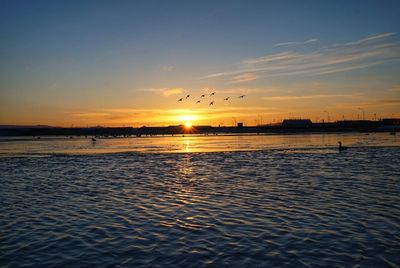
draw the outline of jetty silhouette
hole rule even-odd
[[[99,126],[93,127],[59,127],[43,126],[39,127],[35,126],[0,126],[0,136],[68,136],[91,136],[122,137],[150,135],[158,135],[193,134],[240,134],[246,133],[265,134],[271,134],[275,133],[288,134],[319,133],[335,133],[358,132],[366,133],[379,132],[395,133],[400,131],[400,119],[390,119],[383,119],[378,121],[360,120],[353,120],[324,123],[314,123],[308,119],[284,119],[281,123],[250,126],[246,125],[245,122],[237,122],[235,126],[226,126],[194,125],[189,129],[183,125],[174,125],[162,127],[143,126],[141,127],[103,127]]]

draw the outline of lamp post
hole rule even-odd
[[[362,111],[362,119],[365,120],[365,110],[362,108],[357,108]]]
[[[325,110],[324,112],[327,114],[327,119],[328,119],[327,121],[329,124],[330,120],[330,116],[329,112]]]

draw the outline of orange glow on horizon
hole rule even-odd
[[[176,120],[179,121],[183,121],[189,123],[196,121],[200,119],[200,116],[196,115],[191,113],[191,111],[184,111],[184,114],[178,115],[176,116]]]
[[[177,109],[175,108],[155,109],[147,108],[121,108],[69,110],[35,110],[27,115],[23,113],[10,113],[11,109],[0,109],[0,118],[1,124],[32,125],[46,125],[66,127],[92,127],[96,126],[113,127],[129,127],[183,125],[187,125],[196,126],[200,125],[223,126],[235,126],[238,122],[242,122],[246,126],[250,126],[264,124],[273,124],[281,122],[285,119],[296,118],[310,119],[314,123],[342,120],[355,120],[359,119],[374,120],[378,120],[381,118],[390,118],[399,117],[398,109],[393,105],[383,107],[385,108],[356,105],[340,106],[340,109],[336,108],[320,108],[312,102],[305,101],[295,106],[290,107],[280,102],[272,101],[268,104],[267,102],[259,105],[210,107]],[[298,103],[293,101],[291,104]]]

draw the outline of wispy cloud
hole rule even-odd
[[[274,47],[293,46],[298,45],[304,45],[308,44],[315,43],[319,40],[317,39],[313,38],[315,39],[311,39],[304,41],[300,41],[284,42],[275,44]]]
[[[373,108],[391,106],[398,106],[400,103],[400,98],[395,98],[397,99],[378,99],[373,101],[369,101],[354,103],[337,103],[334,108],[341,109],[357,109],[361,107],[364,108]]]
[[[70,114],[70,115],[76,117],[93,118],[97,118],[104,117],[108,115],[108,113],[102,112],[75,112]]]
[[[384,100],[380,100],[379,103],[386,105],[396,105],[400,104],[400,99],[382,99]]]
[[[163,90],[163,95],[166,96],[176,95],[184,93],[186,91],[182,88],[167,88]]]
[[[180,87],[173,87],[171,88],[151,88],[137,89],[137,91],[151,92],[158,93],[162,94],[167,97],[169,96],[181,94],[185,92],[185,89]]]
[[[239,83],[248,82],[256,79],[258,77],[252,73],[243,73],[245,74],[241,74],[233,77],[232,82],[233,83]]]
[[[287,51],[244,60],[235,66],[235,68],[204,76],[203,78],[227,78],[231,83],[251,81],[258,78],[269,77],[293,75],[325,75],[353,70],[366,68],[391,61],[395,61],[400,60],[400,41],[395,37],[396,33],[384,33],[377,35],[371,36],[352,42],[331,45],[320,48],[310,52],[305,52]],[[246,77],[251,77],[255,79],[243,79]]]
[[[163,64],[165,65],[160,65],[160,69],[165,72],[170,72],[174,70],[174,66],[169,64]]]
[[[218,89],[218,94],[238,94],[242,95],[243,94],[262,93],[271,92],[276,90],[274,88],[266,87],[257,88],[243,87],[234,87],[236,88]]]
[[[263,97],[264,100],[269,100],[288,101],[292,100],[311,99],[317,99],[336,98],[354,98],[360,95],[350,94],[315,94],[313,95],[300,95],[302,96],[289,95],[275,96]]]
[[[342,45],[348,45],[346,46],[352,45],[356,45],[372,41],[377,41],[382,39],[386,39],[387,38],[395,35],[397,33],[393,32],[390,32],[386,33],[381,33],[383,34],[369,36],[367,37],[354,42],[349,42]]]
[[[278,53],[274,54],[260,57],[249,59],[243,61],[243,64],[248,65],[255,65],[263,63],[282,62],[290,61],[301,57],[301,54],[300,54],[290,51],[286,52]]]
[[[88,123],[97,122],[94,124],[108,125],[129,124],[144,125],[148,124],[155,125],[171,125],[181,124],[187,117],[192,118],[195,124],[200,124],[203,122],[210,122],[210,120],[218,120],[236,117],[247,117],[256,116],[262,113],[264,115],[277,113],[277,109],[272,107],[252,107],[233,106],[229,107],[188,109],[146,109],[124,108],[109,108],[92,111],[73,112],[68,115],[74,117],[74,122],[78,122],[86,124]]]
[[[393,85],[389,90],[389,91],[394,92],[400,92],[400,84],[396,84],[398,85]]]

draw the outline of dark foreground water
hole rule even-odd
[[[127,153],[76,155],[42,155],[1,157],[0,164],[0,266],[9,267],[29,266],[44,267],[307,267],[400,267],[400,147],[354,147],[342,154],[333,149],[281,149],[260,151],[164,154],[131,152]]]

